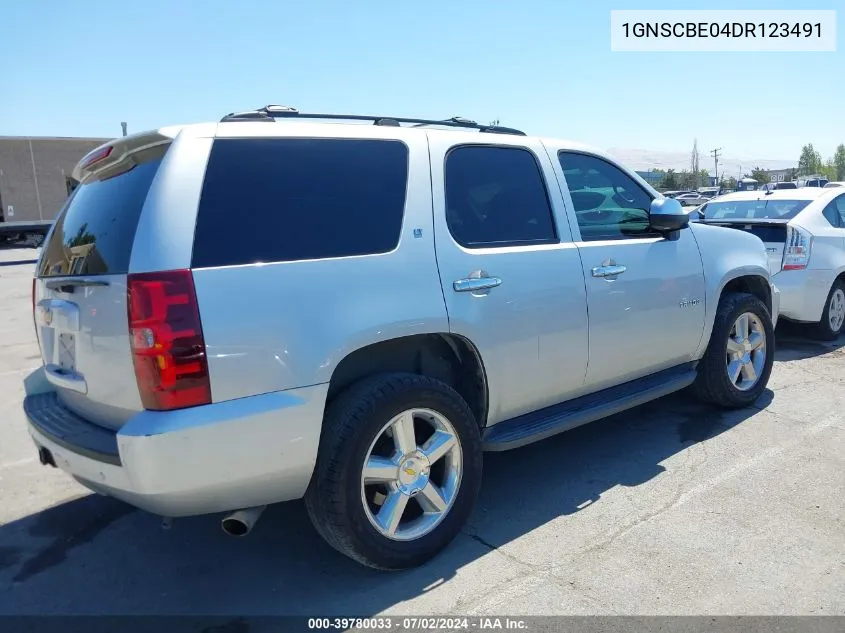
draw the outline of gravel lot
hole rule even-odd
[[[486,456],[483,494],[469,526],[446,552],[423,569],[386,575],[364,569],[335,553],[314,534],[300,502],[270,508],[249,538],[237,541],[220,532],[218,516],[181,519],[164,531],[155,517],[104,497],[91,495],[59,471],[41,466],[25,428],[21,407],[23,377],[40,363],[31,321],[30,286],[35,250],[0,250],[0,613],[301,614],[512,614],[845,614],[845,338],[828,345],[805,340],[796,329],[779,327],[777,360],[769,388],[754,409],[728,413],[703,408],[680,394],[516,451]]]

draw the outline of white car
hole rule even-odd
[[[684,206],[698,206],[710,200],[711,198],[700,193],[693,192],[676,196],[675,199]]]
[[[823,188],[834,188],[845,187],[845,181],[832,181],[825,184]]]
[[[842,332],[845,321],[845,188],[804,187],[796,190],[778,190],[766,193],[760,191],[729,194],[704,205],[698,210],[702,217],[701,222],[733,227],[753,233],[763,240],[769,254],[769,267],[774,282],[782,293],[781,316],[786,319],[815,325],[816,334],[823,339],[832,340]]]

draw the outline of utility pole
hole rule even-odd
[[[127,135],[127,122],[121,122],[122,134],[122,136],[126,137]]]
[[[718,161],[719,153],[722,148],[718,148],[711,150],[710,154],[714,157],[715,165],[715,177],[717,186],[719,182],[718,173]]]

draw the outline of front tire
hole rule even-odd
[[[843,330],[845,326],[845,283],[841,280],[837,279],[833,284],[826,301],[821,320],[814,328],[814,333],[816,338],[827,341],[835,340]]]
[[[314,475],[305,496],[307,511],[317,531],[336,550],[369,567],[393,571],[418,566],[433,558],[456,537],[474,507],[481,484],[482,454],[479,427],[466,402],[449,386],[430,377],[393,372],[361,381],[333,400],[327,408]]]
[[[693,385],[693,391],[701,400],[721,407],[733,409],[747,407],[757,400],[766,386],[773,366],[775,342],[771,316],[767,308],[758,297],[747,293],[729,293],[721,297],[707,350],[698,367],[698,375]]]

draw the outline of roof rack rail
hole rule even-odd
[[[220,122],[243,121],[273,121],[278,118],[339,120],[354,121],[372,121],[374,125],[390,126],[397,127],[403,123],[410,124],[415,127],[430,126],[439,126],[470,129],[475,129],[481,132],[509,134],[524,136],[525,133],[517,129],[495,125],[484,125],[462,117],[453,117],[442,120],[436,120],[401,117],[343,114],[303,113],[292,107],[281,105],[269,105],[262,108],[241,112],[233,112],[222,118]]]

